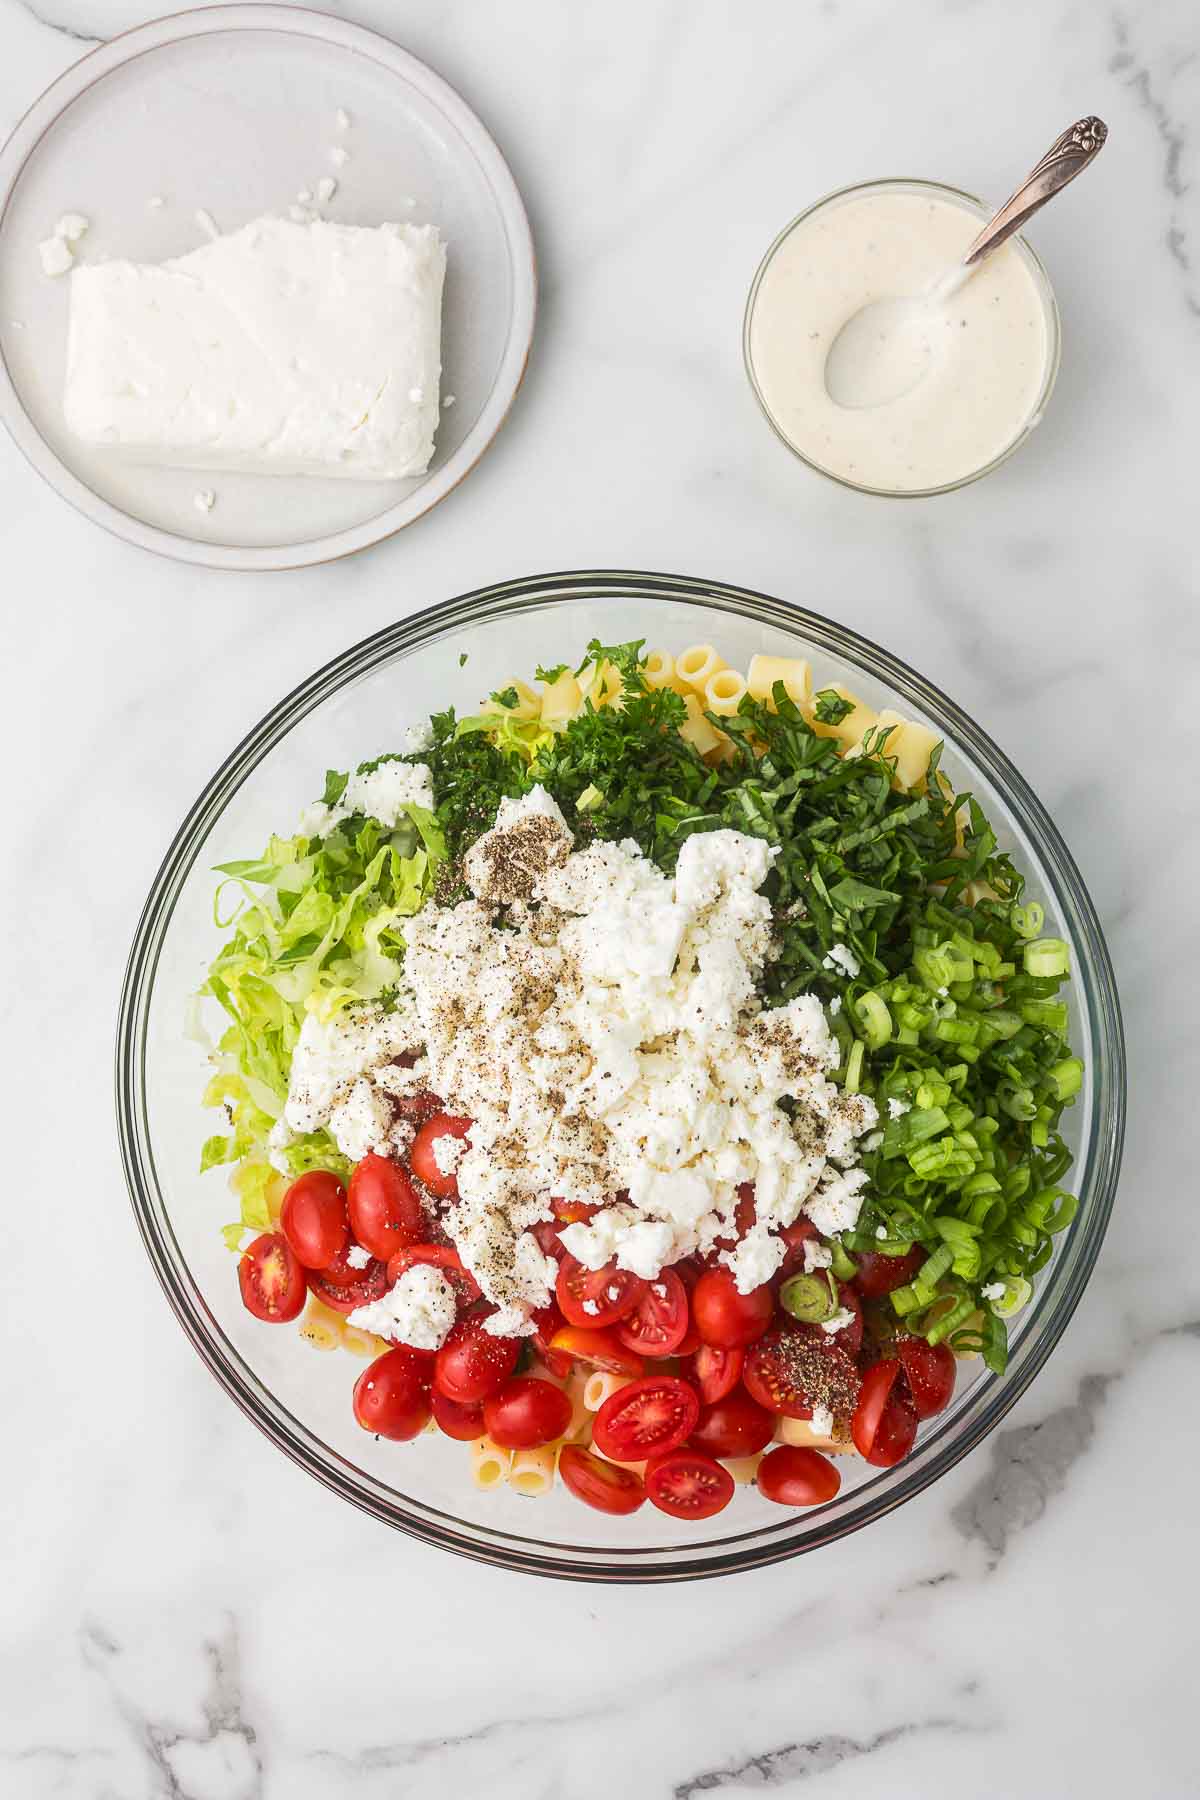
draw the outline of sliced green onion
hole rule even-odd
[[[958,1328],[975,1310],[972,1300],[965,1295],[949,1310],[940,1316],[924,1333],[926,1340],[932,1345],[937,1345]]]
[[[795,1319],[808,1323],[819,1323],[832,1317],[837,1308],[837,1301],[829,1281],[816,1274],[797,1274],[784,1283],[779,1292],[780,1305]]]
[[[1004,1295],[989,1299],[987,1304],[997,1317],[1006,1319],[1018,1312],[1028,1303],[1033,1291],[1031,1283],[1019,1275],[1002,1278],[1005,1291]]]
[[[851,1281],[858,1272],[856,1264],[838,1239],[834,1239],[830,1246],[832,1254],[831,1268],[833,1273],[838,1280],[845,1282]]]
[[[1044,923],[1044,910],[1038,902],[1031,902],[1027,905],[1013,906],[1010,911],[1010,923],[1020,937],[1027,939],[1036,939]]]
[[[846,1064],[844,1086],[847,1093],[853,1093],[858,1091],[862,1073],[865,1047],[862,1041],[856,1039],[851,1047]]]
[[[880,1049],[891,1040],[893,1032],[893,1020],[887,1004],[876,991],[868,991],[859,997],[854,1004],[856,1013],[862,1025],[866,1044],[872,1050]]]
[[[1083,1064],[1081,1060],[1073,1057],[1055,1064],[1048,1073],[1057,1100],[1064,1103],[1073,1098],[1080,1092],[1082,1086]]]
[[[1040,978],[1056,978],[1068,975],[1070,959],[1068,946],[1063,940],[1055,938],[1039,938],[1025,945],[1023,955],[1024,970],[1028,975]]]
[[[588,813],[599,809],[605,803],[605,795],[594,785],[589,785],[579,796],[575,803],[577,812]]]

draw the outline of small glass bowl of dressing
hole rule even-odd
[[[1044,264],[1018,235],[987,258],[965,284],[933,309],[920,375],[894,399],[867,406],[838,406],[825,387],[825,364],[840,329],[862,308],[876,301],[918,297],[959,260],[991,212],[976,197],[940,183],[895,178],[855,185],[829,194],[792,220],[769,247],[752,282],[744,317],[743,350],[747,374],[759,404],[777,436],[802,462],[846,487],[890,497],[926,497],[960,488],[999,466],[1024,442],[1042,417],[1057,376],[1061,346],[1060,318]]]

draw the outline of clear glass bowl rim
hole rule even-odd
[[[607,570],[546,574],[490,585],[427,608],[362,640],[318,670],[271,709],[220,766],[188,813],[163,859],[138,922],[122,987],[115,1050],[115,1094],[119,1143],[134,1214],[152,1266],[180,1323],[208,1368],[248,1417],[301,1467],[362,1510],[428,1543],[508,1569],[568,1579],[621,1583],[689,1580],[770,1564],[838,1540],[914,1497],[945,1473],[994,1429],[1036,1376],[1070,1320],[1099,1253],[1115,1197],[1124,1136],[1126,1064],[1119,998],[1099,919],[1075,862],[1041,802],[1005,755],[962,709],[900,659],[837,621],[753,590],[662,573]],[[209,831],[239,786],[294,725],[342,687],[447,632],[565,601],[607,597],[701,606],[795,634],[855,662],[945,724],[1021,820],[1054,887],[1056,901],[1086,955],[1075,979],[1090,975],[1088,1001],[1097,1053],[1089,1067],[1094,1106],[1079,1213],[1066,1235],[1071,1248],[1068,1272],[1039,1334],[1027,1329],[1003,1378],[982,1374],[948,1437],[919,1442],[910,1459],[860,1491],[850,1514],[813,1532],[814,1516],[798,1513],[747,1545],[646,1551],[628,1563],[611,1550],[585,1561],[565,1547],[458,1522],[416,1516],[324,1446],[221,1346],[221,1335],[179,1251],[154,1165],[145,1080],[148,1019],[156,969],[179,894]]]
[[[977,481],[1004,463],[1027,440],[1043,415],[1053,393],[1061,361],[1062,343],[1061,317],[1050,277],[1041,259],[1022,235],[1016,234],[1013,240],[1031,261],[1046,307],[1050,343],[1046,369],[1038,396],[1024,424],[1006,447],[978,468],[949,482],[918,489],[895,489],[854,482],[823,466],[798,448],[781,429],[765,397],[756,374],[750,341],[755,308],[761,284],[777,252],[800,224],[826,206],[853,195],[885,189],[924,190],[961,200],[978,210],[981,224],[990,216],[986,204],[975,195],[947,184],[917,177],[886,177],[862,181],[828,192],[802,210],[780,230],[764,254],[752,280],[743,317],[742,345],[744,370],[758,406],[775,436],[797,460],[814,472],[851,491],[896,500],[921,499],[954,492]]]

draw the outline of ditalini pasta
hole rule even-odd
[[[842,685],[834,683],[828,689],[841,700],[850,703],[851,709],[843,718],[832,724],[822,721],[814,711],[809,720],[813,731],[819,736],[832,737],[845,749],[853,748],[859,744],[868,731],[873,729],[877,721],[877,713]]]
[[[781,682],[788,697],[803,709],[808,708],[811,692],[811,667],[807,660],[768,655],[758,653],[751,658],[747,673],[747,688],[753,698],[768,703],[773,709],[773,689],[776,684]]]
[[[583,1390],[583,1403],[588,1412],[597,1412],[612,1395],[628,1384],[631,1377],[603,1371],[595,1370],[587,1377]]]
[[[735,715],[742,699],[747,692],[747,683],[736,670],[722,668],[709,677],[704,693],[706,707],[709,711],[726,716]]]
[[[516,1492],[529,1497],[537,1497],[549,1491],[554,1482],[558,1451],[558,1444],[552,1444],[536,1448],[513,1451],[507,1477],[508,1483]]]
[[[702,644],[689,647],[678,655],[675,662],[675,673],[680,680],[699,694],[703,693],[711,676],[725,666],[713,645]]]
[[[675,667],[674,658],[668,653],[658,648],[647,653],[643,667],[643,674],[647,684],[651,689],[655,689],[672,685],[675,678]]]
[[[476,1485],[485,1490],[497,1487],[506,1480],[514,1452],[503,1448],[485,1436],[471,1444],[469,1454],[472,1477]]]
[[[810,1421],[785,1417],[780,1420],[776,1435],[779,1441],[787,1445],[815,1449],[824,1454],[841,1454],[853,1451],[854,1447],[851,1441],[818,1434],[814,1430]]]
[[[685,697],[687,719],[680,729],[680,736],[689,743],[703,756],[718,750],[726,741],[722,733],[715,729],[705,716],[701,700],[693,693],[689,692]]]
[[[571,672],[565,670],[552,682],[544,685],[541,699],[540,718],[548,726],[563,725],[582,710],[583,698],[579,683]]]

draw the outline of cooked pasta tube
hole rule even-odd
[[[723,734],[719,733],[704,716],[701,701],[694,693],[690,692],[684,697],[688,717],[680,729],[680,736],[689,743],[703,756],[717,749],[726,741]]]
[[[557,1459],[557,1443],[531,1449],[513,1451],[507,1477],[508,1483],[516,1492],[529,1497],[537,1497],[549,1491],[554,1484]]]
[[[793,1446],[812,1448],[829,1455],[853,1453],[854,1446],[850,1439],[825,1436],[815,1432],[810,1421],[783,1417],[779,1422],[776,1434],[779,1441]]]
[[[809,716],[809,722],[816,735],[835,738],[844,749],[849,749],[859,744],[866,732],[875,726],[877,718],[875,711],[841,684],[829,684],[829,689],[841,699],[851,704],[851,711],[835,724],[826,723],[816,716],[815,710]],[[828,691],[822,687],[821,692]]]
[[[725,716],[736,714],[739,705],[748,690],[746,681],[737,671],[727,668],[716,672],[709,678],[704,691],[705,706],[708,711]]]
[[[569,670],[565,670],[553,682],[543,685],[540,714],[542,722],[549,726],[563,725],[582,710],[583,696],[579,683]]]
[[[697,693],[702,694],[711,676],[724,667],[724,661],[712,645],[698,644],[687,648],[678,655],[675,661],[675,672],[678,678]]]
[[[811,666],[807,660],[769,655],[758,653],[751,658],[747,675],[747,686],[752,697],[773,707],[773,690],[775,685],[781,682],[789,698],[802,708],[807,708],[811,693]]]
[[[583,1391],[583,1405],[591,1412],[597,1412],[611,1396],[625,1386],[633,1378],[607,1371],[594,1370],[587,1377]]]
[[[490,1437],[485,1436],[469,1444],[470,1465],[472,1477],[476,1485],[482,1489],[492,1489],[503,1483],[508,1473],[513,1453],[496,1444]]]
[[[342,1346],[353,1355],[370,1360],[391,1347],[371,1333],[344,1323],[341,1332]]]
[[[675,667],[674,658],[667,652],[660,649],[654,649],[647,652],[641,668],[647,686],[652,689],[671,685],[675,677]]]
[[[526,683],[518,678],[511,678],[496,691],[504,693],[514,689],[517,695],[517,705],[503,709],[511,719],[518,721],[529,721],[538,717],[541,710],[541,700],[538,694]]]

